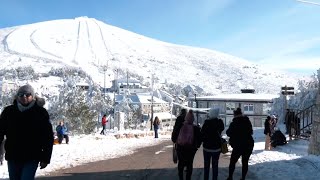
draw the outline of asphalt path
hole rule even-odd
[[[39,180],[175,180],[179,179],[178,176],[177,164],[174,164],[172,160],[172,142],[168,140],[157,145],[139,149],[133,154],[117,158],[95,162],[93,162],[70,168],[60,170],[52,173],[44,177],[38,177]],[[198,180],[203,179],[203,152],[201,147],[197,152],[194,160],[192,180]],[[218,179],[226,179],[228,175],[228,168],[230,156],[230,152],[226,154],[221,154],[219,162],[219,175]],[[234,175],[234,179],[240,179],[241,175],[241,167],[238,163]],[[247,179],[256,179],[253,172],[250,172],[250,166]]]

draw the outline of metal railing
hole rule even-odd
[[[295,125],[297,128],[297,133],[299,133],[295,135],[298,135],[308,133],[310,133],[311,129],[311,126],[313,122],[314,115],[314,111],[316,107],[315,104],[312,105],[302,110],[298,111],[295,115],[296,120],[295,123],[296,123]]]

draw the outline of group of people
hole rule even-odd
[[[61,144],[63,140],[64,138],[65,140],[67,145],[68,143],[69,145],[69,140],[68,129],[66,125],[65,126],[64,121],[60,121],[57,127],[56,128],[57,135],[58,139],[58,143]]]
[[[265,140],[265,150],[271,150],[278,145],[283,145],[287,143],[285,135],[280,131],[277,127],[278,118],[274,115],[270,115],[272,116],[267,116],[267,117],[264,124],[264,133],[266,137]]]
[[[178,174],[180,180],[184,180],[184,169],[186,166],[186,179],[190,180],[192,175],[193,167],[193,160],[198,149],[202,143],[203,148],[204,170],[204,180],[209,180],[210,164],[212,167],[212,179],[214,180],[218,179],[218,166],[221,149],[222,140],[221,134],[225,127],[223,121],[219,117],[220,110],[217,108],[211,108],[208,115],[209,117],[204,123],[202,127],[193,124],[194,119],[194,115],[192,110],[187,111],[186,109],[182,109],[179,116],[177,117],[172,134],[171,139],[175,144],[178,158]],[[254,142],[252,135],[253,135],[252,125],[248,117],[243,115],[240,108],[237,108],[234,112],[234,117],[229,127],[226,132],[227,136],[229,136],[229,143],[233,149],[230,160],[228,180],[232,180],[236,164],[239,158],[242,157],[242,179],[244,180],[248,171],[248,162],[253,150]]]

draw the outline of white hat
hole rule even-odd
[[[219,108],[210,108],[209,113],[209,118],[217,118],[219,115],[219,110],[220,112]]]

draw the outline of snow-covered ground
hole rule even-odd
[[[320,175],[319,169],[320,165],[320,156],[309,155],[307,153],[309,141],[305,140],[293,140],[283,146],[279,146],[270,151],[264,151],[264,136],[262,127],[254,130],[255,145],[253,154],[250,159],[250,172],[254,172],[258,179],[309,179],[319,179]],[[113,158],[130,154],[140,147],[153,146],[171,138],[167,135],[162,135],[159,139],[155,139],[151,136],[147,136],[142,138],[116,139],[112,134],[103,136],[98,133],[95,135],[90,135],[70,136],[70,145],[63,144],[54,146],[53,154],[51,164],[45,169],[37,171],[37,176],[42,175],[61,168],[72,167],[89,162]],[[7,166],[5,162],[4,165],[0,167],[0,179],[8,179]]]

